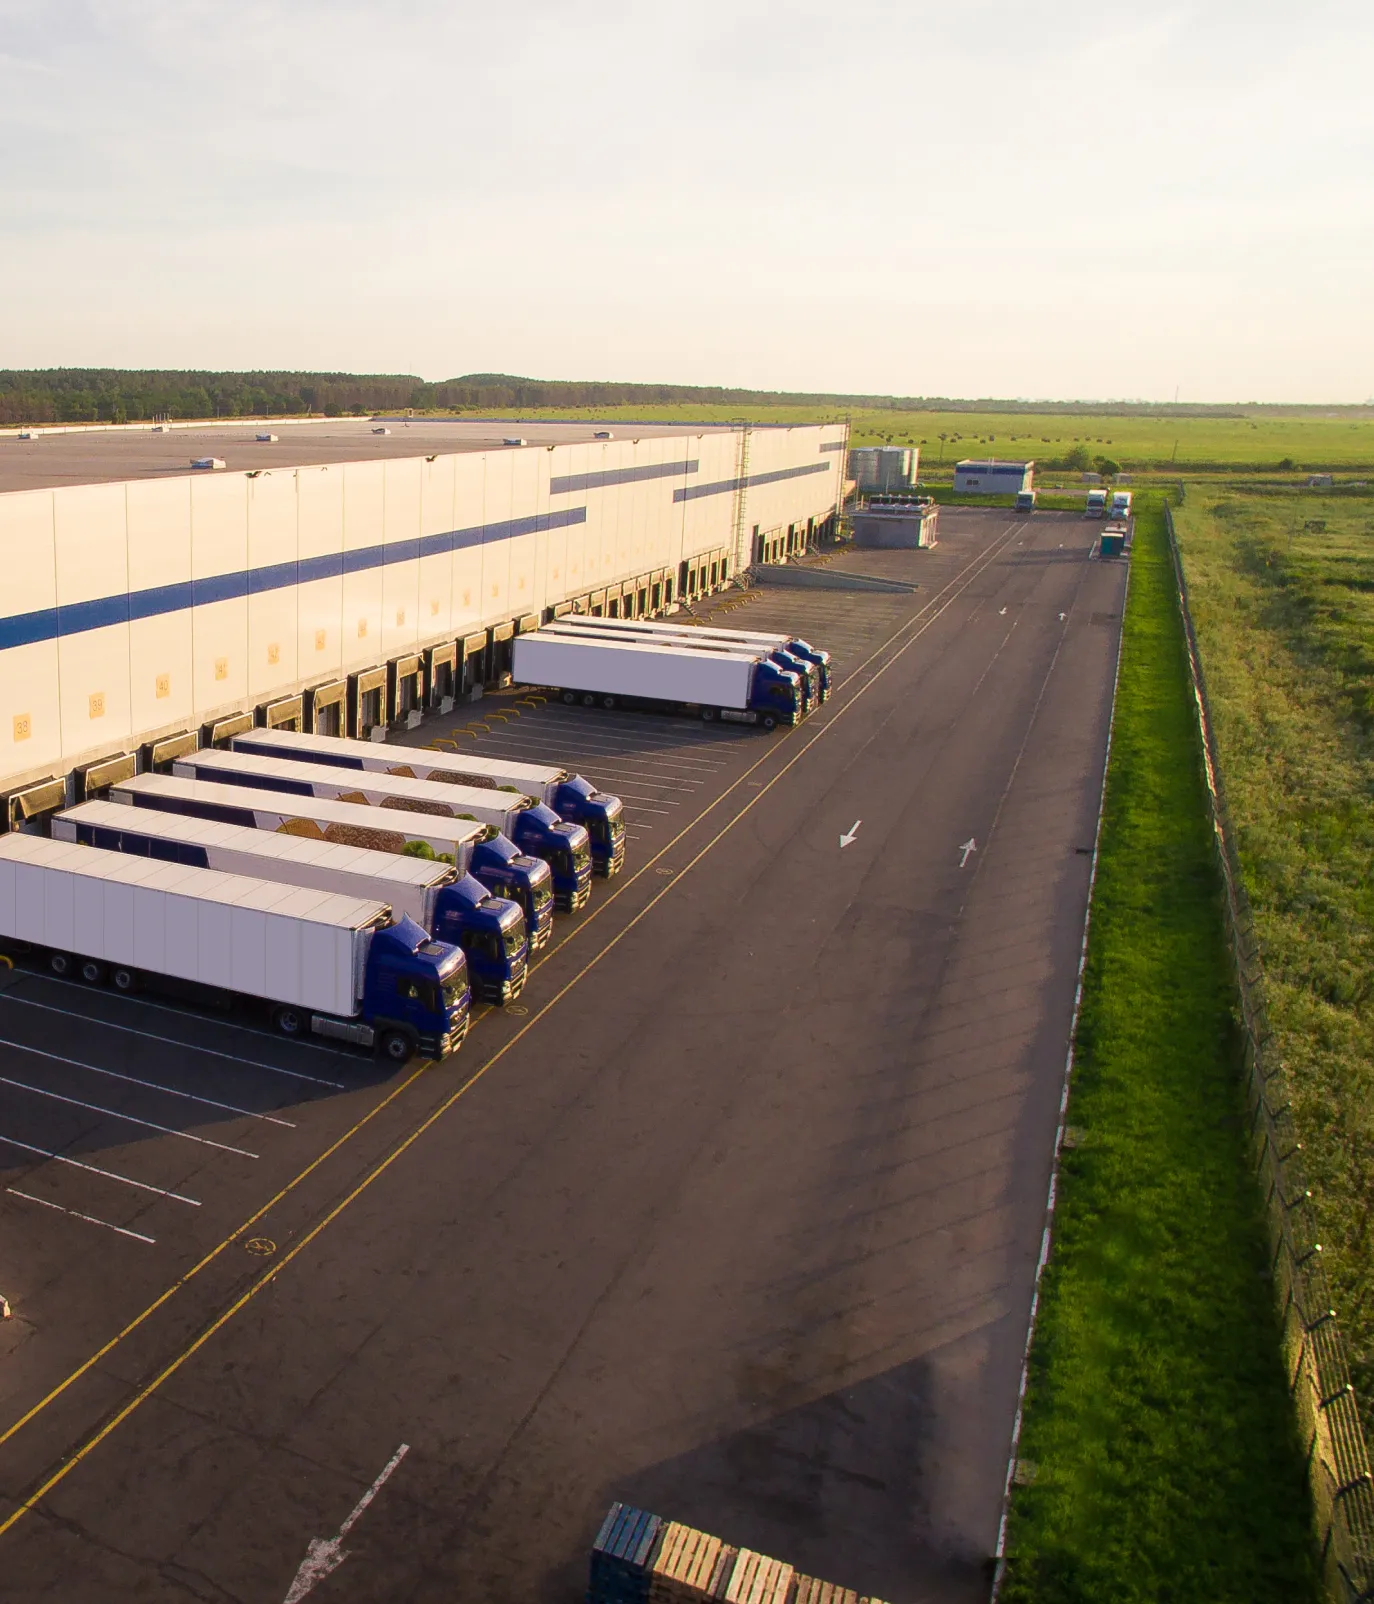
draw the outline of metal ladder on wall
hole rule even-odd
[[[754,557],[752,542],[746,534],[745,522],[751,425],[742,420],[733,425],[740,431],[737,446],[735,477],[735,498],[732,531],[732,574],[738,576],[753,563]]]

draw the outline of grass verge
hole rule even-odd
[[[1296,495],[1256,495],[1195,487],[1178,518],[1179,538],[1246,887],[1263,953],[1269,1018],[1288,1077],[1331,1283],[1367,1435],[1374,1426],[1374,878],[1374,545],[1374,496],[1333,498],[1318,508]]]
[[[1297,1604],[1320,1597],[1305,1476],[1280,1360],[1257,1189],[1246,1153],[1233,996],[1184,651],[1160,506],[1154,497],[1138,508],[1131,586],[1069,1121],[1082,1138],[1064,1153],[1053,1253],[1045,1275],[1021,1443],[1035,1479],[1014,1492],[1008,1538],[1007,1604],[1233,1604]]]

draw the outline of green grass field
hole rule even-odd
[[[1093,456],[1105,455],[1134,471],[1276,471],[1285,458],[1304,470],[1325,469],[1348,473],[1374,472],[1374,408],[1293,411],[1259,408],[1235,417],[1135,415],[1095,413],[982,413],[864,409],[850,413],[852,445],[917,444],[922,448],[922,471],[949,469],[958,458],[991,454],[1006,457],[1061,458],[1081,442]],[[612,420],[731,422],[743,415],[738,407],[673,406],[507,410],[502,416],[593,418]],[[826,408],[753,406],[742,412],[761,425],[844,420],[844,412]]]
[[[1318,507],[1308,498],[1211,492],[1194,487],[1176,522],[1246,883],[1263,951],[1272,1024],[1289,1071],[1295,1115],[1366,1431],[1374,1426],[1374,878],[1374,497],[1333,499]],[[1316,516],[1325,528],[1304,527]]]
[[[1004,1599],[1013,1604],[1302,1604],[1320,1597],[1304,1472],[1282,1373],[1257,1190],[1246,1154],[1232,988],[1182,639],[1159,505],[1147,504],[1138,517],[1116,722],[1069,1122],[1082,1136],[1065,1154],[1054,1250],[1045,1277],[1021,1449],[1037,1472],[1014,1496]]]

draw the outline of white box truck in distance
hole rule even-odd
[[[1085,516],[1092,518],[1099,518],[1105,515],[1107,503],[1107,495],[1105,490],[1099,489],[1093,489],[1088,492],[1085,509]]]
[[[434,941],[410,919],[395,921],[387,903],[268,882],[13,832],[0,838],[0,947],[38,957],[54,973],[130,992],[147,983],[266,1004],[277,1029],[289,1037],[317,1034],[378,1049],[393,1064],[405,1063],[417,1050],[438,1059],[458,1049],[468,1029],[470,998],[462,949]]]
[[[1131,490],[1115,490],[1112,495],[1109,515],[1114,520],[1122,520],[1127,519],[1131,516],[1132,494]]]
[[[796,724],[803,705],[800,677],[775,665],[763,651],[757,657],[721,651],[695,650],[681,643],[659,644],[639,640],[612,640],[599,635],[537,630],[514,639],[513,677],[520,683],[553,687],[566,703],[697,713],[706,723],[722,718],[772,729],[779,723]]]

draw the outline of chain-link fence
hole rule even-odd
[[[1268,1021],[1260,950],[1237,856],[1235,834],[1221,775],[1205,681],[1171,509],[1166,507],[1166,522],[1188,652],[1214,827],[1214,840],[1226,894],[1228,936],[1239,988],[1252,1152],[1266,1200],[1272,1271],[1290,1385],[1307,1460],[1328,1593],[1342,1604],[1374,1600],[1374,1492],[1367,1449],[1323,1262],[1311,1197],[1304,1178],[1301,1147],[1292,1118],[1288,1083]]]

